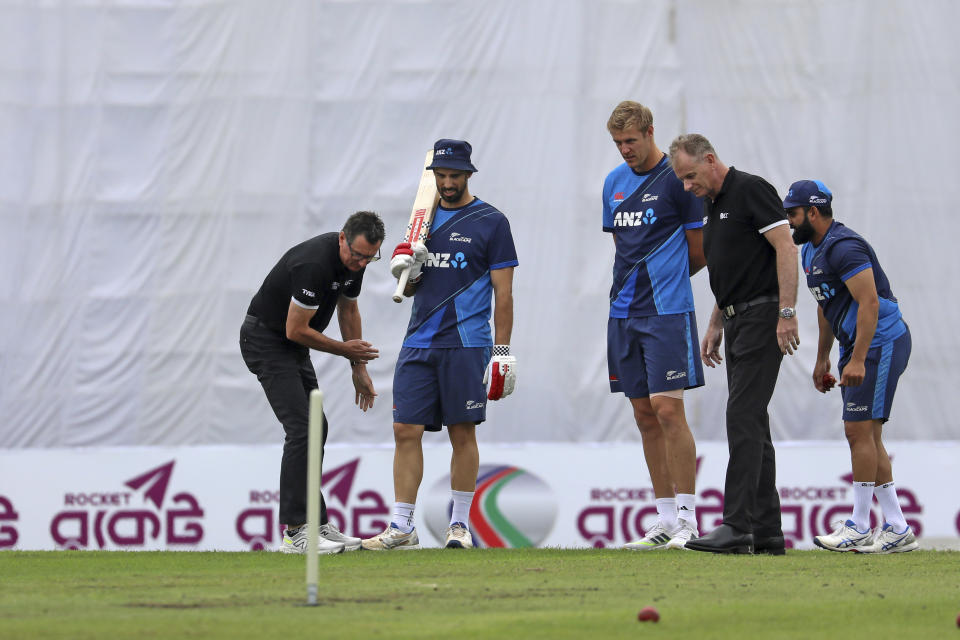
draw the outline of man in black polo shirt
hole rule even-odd
[[[286,553],[305,553],[307,540],[306,515],[309,394],[318,384],[309,353],[310,348],[344,357],[350,362],[357,403],[364,412],[373,405],[376,394],[365,364],[378,356],[378,350],[362,339],[361,320],[357,302],[366,265],[380,258],[379,249],[385,235],[383,223],[376,213],[361,211],[350,216],[341,231],[322,234],[295,246],[286,252],[269,273],[250,303],[240,336],[241,353],[248,369],[256,375],[286,435],[281,465],[279,518],[286,526],[280,550]],[[361,539],[344,535],[328,520],[325,502],[320,495],[320,553],[338,553],[359,548]],[[327,337],[323,333],[330,321],[336,308],[342,341]],[[324,415],[322,444],[326,440],[328,425]]]
[[[722,164],[709,141],[703,135],[691,134],[678,136],[670,146],[671,165],[686,190],[703,199],[705,212],[703,242],[711,285],[716,301],[701,347],[701,359],[710,368],[723,362],[719,350],[724,332],[727,336],[725,351],[729,392],[726,415],[729,458],[726,476],[723,524],[707,535],[686,544],[687,549],[724,553],[785,553],[775,473],[775,454],[770,433],[767,406],[773,394],[783,354],[792,354],[799,341],[795,308],[798,275],[797,251],[790,234],[790,228],[777,192],[766,180]]]

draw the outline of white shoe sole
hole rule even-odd
[[[318,555],[333,555],[343,553],[346,548],[342,545],[336,548],[318,549]],[[280,547],[279,552],[286,554],[298,554],[303,555],[307,553],[296,548],[284,547]]]
[[[815,545],[826,550],[843,553],[846,552],[853,552],[857,553],[870,552],[872,545],[855,546],[845,547],[834,547],[822,542],[817,538],[815,536],[814,541]]]
[[[370,548],[361,546],[362,550],[367,551],[379,552],[384,551],[393,551],[414,550],[418,550],[422,547],[418,544],[416,545],[409,545],[393,547],[387,548],[388,547]]]
[[[459,541],[455,540],[451,540],[445,544],[444,548],[453,549],[472,549],[474,545],[464,545]]]
[[[357,543],[349,544],[344,542],[344,551],[355,551],[361,549],[361,540],[358,539]]]
[[[896,547],[886,550],[878,550],[874,551],[872,547],[861,550],[861,552],[879,555],[891,554],[892,553],[907,552],[915,550],[919,548],[919,543],[915,541],[901,547]]]
[[[622,548],[627,550],[644,552],[651,551],[663,550],[668,548],[668,542],[663,544],[654,546],[649,546],[645,545],[641,546],[632,546],[626,543]]]
[[[688,540],[672,539],[663,547],[667,549],[685,550],[685,545]]]

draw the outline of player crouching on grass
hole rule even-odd
[[[479,467],[475,427],[485,420],[486,402],[508,396],[515,386],[515,360],[509,353],[513,319],[512,282],[514,268],[518,262],[509,223],[500,211],[470,194],[467,181],[476,170],[470,159],[472,147],[465,141],[441,139],[435,143],[432,165],[440,200],[426,245],[411,247],[409,242],[399,243],[391,259],[391,271],[398,280],[405,269],[412,269],[404,295],[415,295],[408,328],[397,363],[393,382],[395,455],[393,469],[396,500],[391,524],[379,535],[362,541],[364,550],[418,549],[419,539],[414,524],[414,508],[423,473],[422,437],[425,431],[440,431],[445,424],[452,447],[451,472],[452,511],[445,541],[445,548],[470,548],[474,545],[467,525]],[[490,329],[491,297],[495,300],[493,337]],[[485,386],[489,375],[491,384],[489,395]]]
[[[802,245],[801,258],[809,289],[818,303],[819,343],[813,378],[814,387],[824,394],[836,383],[830,374],[830,353],[835,336],[840,342],[839,365],[844,427],[852,458],[854,506],[852,515],[831,534],[815,537],[814,544],[827,550],[878,553],[907,552],[919,547],[912,529],[905,521],[894,487],[891,462],[882,441],[882,424],[888,421],[898,380],[906,368],[911,350],[911,336],[885,274],[872,247],[858,234],[832,218],[832,192],[820,181],[802,180],[793,183],[783,203],[797,245]],[[883,511],[884,523],[876,532],[870,529],[870,508],[874,494]]]

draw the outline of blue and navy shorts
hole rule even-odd
[[[912,340],[909,330],[891,342],[869,349],[865,362],[865,377],[863,382],[855,387],[841,387],[843,403],[843,422],[853,422],[871,420],[880,420],[885,423],[889,418],[893,400],[899,378],[907,366],[912,346]],[[848,359],[839,365],[840,376]]]
[[[703,385],[703,373],[699,353],[699,343],[694,312],[658,316],[620,318],[610,318],[608,322],[608,367],[611,392],[622,392],[629,398],[642,398],[654,393],[699,387]]]
[[[451,348],[420,348],[402,347],[395,369],[393,388],[393,422],[424,425],[427,431],[440,431],[442,426],[467,422],[477,424],[484,422],[487,400],[486,387],[483,383],[484,372],[491,357],[491,347]]]

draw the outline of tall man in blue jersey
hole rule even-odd
[[[391,524],[380,534],[361,543],[368,550],[415,549],[420,547],[413,516],[417,494],[423,473],[422,439],[424,431],[440,431],[445,424],[452,447],[451,476],[452,511],[445,541],[446,548],[470,548],[474,545],[467,524],[477,480],[479,456],[474,427],[485,420],[486,402],[510,395],[515,386],[515,360],[509,348],[513,322],[512,280],[517,258],[509,222],[497,208],[469,194],[468,180],[477,169],[471,162],[472,145],[462,140],[441,139],[435,143],[432,168],[441,200],[425,245],[398,244],[391,261],[392,274],[398,278],[405,268],[412,268],[405,296],[415,295],[410,321],[395,370],[393,390],[395,451],[394,464],[395,504]],[[495,300],[493,335],[490,328],[491,299]],[[486,388],[489,362],[490,393]]]
[[[698,536],[695,511],[696,446],[684,413],[683,390],[703,386],[702,366],[698,354],[698,340],[690,276],[706,264],[702,249],[702,202],[685,189],[672,170],[667,157],[655,144],[652,112],[639,102],[623,101],[612,112],[607,127],[624,161],[607,176],[603,191],[603,230],[612,234],[616,249],[608,326],[608,363],[611,392],[623,392],[632,404],[655,494],[658,520],[641,539],[624,545],[633,551],[681,547]]]
[[[840,343],[838,368],[842,393],[844,427],[852,457],[854,513],[831,534],[815,537],[815,544],[828,550],[887,553],[911,551],[919,547],[912,529],[906,523],[894,488],[891,462],[882,441],[882,426],[889,418],[898,379],[906,368],[911,350],[911,337],[885,274],[872,247],[855,232],[833,219],[831,191],[820,181],[802,180],[792,184],[784,203],[796,245],[802,245],[801,258],[809,289],[818,303],[819,338],[817,358],[813,373],[814,386],[822,393],[827,392],[834,382],[830,378],[830,353],[835,337]],[[875,494],[886,521],[874,533],[870,528],[870,507]]]

